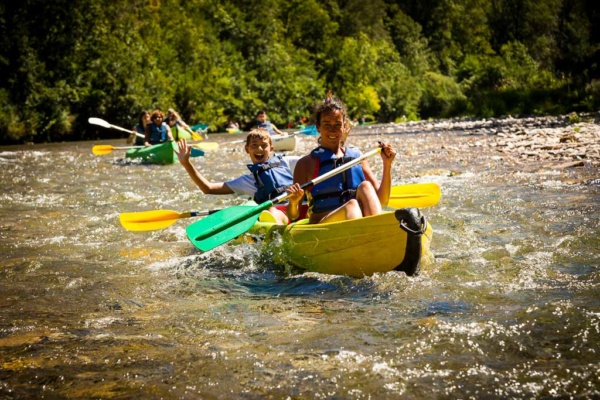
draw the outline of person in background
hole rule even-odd
[[[309,223],[333,222],[380,214],[383,206],[388,205],[391,189],[391,166],[397,152],[388,144],[382,144],[381,158],[383,163],[383,177],[379,182],[371,170],[366,159],[353,167],[307,189]],[[294,184],[286,190],[290,194],[287,214],[289,219],[293,220],[299,217],[301,201],[306,193],[299,186],[343,164],[361,156],[361,152],[357,148],[343,146],[349,132],[346,126],[349,122],[344,104],[329,92],[326,99],[316,107],[314,118],[320,136],[319,146],[298,161],[294,173]]]
[[[277,134],[282,136],[286,136],[288,134],[281,131],[273,124],[267,120],[267,113],[263,110],[259,110],[256,115],[255,127],[265,129],[269,132],[270,135],[274,135]]]
[[[145,134],[145,138],[144,145],[147,146],[162,143],[168,140],[173,141],[174,140],[169,125],[164,122],[164,116],[161,110],[157,109],[153,110],[150,117],[151,121],[146,127]]]
[[[236,131],[241,129],[238,123],[235,119],[231,119],[233,120],[230,120],[227,126],[227,129],[236,130]]]
[[[254,201],[259,205],[285,192],[286,188],[292,184],[292,171],[299,157],[290,157],[275,155],[270,135],[265,129],[253,129],[248,133],[244,149],[249,156],[252,163],[247,165],[249,173],[227,182],[210,182],[198,171],[190,161],[191,148],[184,139],[179,141],[177,155],[181,164],[185,169],[192,180],[205,194],[242,194],[252,196]],[[278,224],[287,224],[289,221],[286,213],[273,206],[268,209]]]
[[[189,137],[189,135],[180,135],[179,132],[180,129],[184,130],[191,134],[192,130],[188,124],[184,122],[178,113],[174,109],[168,108],[167,115],[164,121],[170,127],[173,134],[174,139],[177,141],[182,138]]]
[[[150,122],[150,112],[144,110],[140,113],[138,123],[133,127],[132,132],[128,138],[127,141],[128,144],[134,144],[137,146],[143,146],[145,139],[145,133],[146,127]]]

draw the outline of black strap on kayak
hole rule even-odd
[[[403,271],[409,276],[417,276],[420,272],[420,258],[421,258],[423,234],[427,228],[427,223],[425,218],[420,212],[418,208],[404,208],[395,211],[395,217],[399,223],[399,228],[406,232],[405,253],[404,260],[394,269],[397,271]]]
[[[404,209],[400,209],[396,211],[396,217],[399,221],[399,227],[403,230],[410,235],[422,235],[426,231],[427,227],[427,222],[424,215],[421,214],[417,208],[406,208]]]

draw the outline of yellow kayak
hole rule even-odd
[[[395,270],[404,272],[410,276],[417,275],[421,268],[433,259],[430,248],[433,230],[424,217],[417,208],[407,208],[383,213],[379,215],[341,222],[317,224],[309,224],[304,220],[285,226],[259,220],[248,233],[252,235],[263,235],[267,243],[281,238],[281,255],[285,261],[303,270],[329,274],[346,275],[356,277],[370,276],[376,273],[383,273]]]

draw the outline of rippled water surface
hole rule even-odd
[[[124,160],[122,150],[102,157],[91,154],[92,144],[124,145],[122,141],[7,147],[0,147],[0,398],[183,398],[245,399],[492,398],[599,398],[600,392],[599,190],[597,169],[589,166],[558,171],[528,162],[517,166],[468,144],[481,138],[459,132],[402,134],[374,129],[351,136],[352,143],[367,151],[380,139],[393,142],[398,150],[393,184],[435,181],[443,188],[439,205],[423,210],[435,230],[432,246],[435,263],[413,279],[394,272],[361,279],[305,273],[272,263],[268,253],[253,245],[225,245],[201,255],[184,236],[189,219],[155,232],[128,232],[117,222],[121,212],[167,209],[182,211],[218,209],[243,202],[243,197],[205,195],[195,188],[181,165],[157,166]],[[247,156],[237,146],[224,143],[241,137],[217,134],[209,140],[221,142],[221,148],[193,161],[213,181],[230,179],[244,173]],[[315,145],[313,137],[304,137],[295,154],[304,154]],[[381,172],[379,159],[370,160],[376,174]]]

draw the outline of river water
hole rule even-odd
[[[597,165],[557,170],[525,161],[518,165],[469,144],[487,138],[460,131],[402,133],[374,128],[352,134],[350,141],[365,151],[375,147],[377,140],[392,141],[398,150],[393,184],[437,181],[443,191],[439,205],[423,210],[434,230],[432,246],[435,262],[415,278],[394,272],[361,279],[299,272],[274,263],[255,245],[224,245],[202,255],[186,239],[185,228],[192,220],[182,220],[161,231],[127,232],[118,222],[119,213],[157,209],[185,211],[218,209],[243,202],[242,197],[205,195],[198,191],[180,165],[156,166],[123,159],[123,150],[99,157],[91,153],[92,144],[124,145],[124,140],[0,147],[0,398],[264,399],[309,399],[600,398],[600,326],[599,217],[600,191]],[[230,179],[244,173],[247,156],[238,145],[225,145],[241,136],[215,135],[209,140],[221,142],[221,148],[193,161],[213,181]],[[294,154],[305,154],[315,143],[314,137],[304,137]],[[379,159],[370,162],[376,173],[382,172]]]

